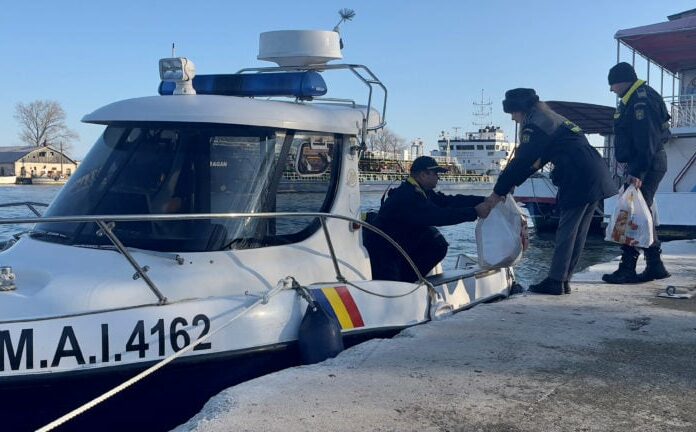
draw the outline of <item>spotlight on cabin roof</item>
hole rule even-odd
[[[298,67],[298,68],[323,65],[332,60],[342,59],[340,44],[340,35],[334,31],[302,30],[282,30],[265,32],[260,34],[258,59],[273,62],[282,67]]]
[[[166,58],[160,59],[159,64],[160,77],[163,82],[172,82],[177,85],[172,94],[179,95],[197,94],[192,84],[195,74],[195,66],[193,62],[183,57],[178,57],[174,58]]]

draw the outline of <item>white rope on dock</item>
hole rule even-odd
[[[284,284],[280,283],[275,288],[262,297],[257,300],[244,310],[213,331],[199,338],[184,348],[159,362],[128,380],[57,419],[46,425],[36,430],[36,432],[48,432],[110,398],[163,367],[177,358],[190,351],[200,343],[205,341],[221,330],[259,305],[268,303],[269,299],[280,291],[287,288]]]

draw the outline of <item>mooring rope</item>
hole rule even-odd
[[[184,348],[159,362],[128,380],[57,419],[46,425],[36,430],[36,432],[48,432],[110,398],[160,369],[177,358],[190,351],[202,342],[210,338],[215,334],[223,329],[237,319],[243,316],[261,304],[266,304],[275,295],[282,290],[290,288],[287,278],[280,281],[276,287],[264,295],[238,314],[213,331],[199,338]]]

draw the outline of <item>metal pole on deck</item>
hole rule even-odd
[[[664,68],[661,67],[661,76],[660,89],[660,93],[663,97],[663,90],[664,72]]]
[[[620,61],[620,40],[617,39],[617,50],[616,63],[618,64]]]

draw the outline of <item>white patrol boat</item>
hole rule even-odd
[[[107,126],[74,175],[41,217],[1,219],[0,224],[31,223],[35,226],[0,255],[0,423],[2,430],[48,430],[61,424],[69,430],[166,430],[190,418],[213,394],[244,379],[301,362],[322,360],[363,339],[388,335],[448,313],[508,295],[514,280],[511,269],[482,270],[463,259],[457,268],[408,283],[371,279],[370,259],[361,239],[364,229],[377,230],[361,221],[357,165],[368,132],[384,126],[386,88],[365,65],[326,63],[341,58],[337,31],[283,31],[261,33],[259,58],[277,62],[279,67],[246,69],[235,74],[195,76],[193,63],[185,58],[160,59],[160,95],[119,101],[84,116],[83,121]],[[366,85],[368,96],[365,107],[350,100],[318,100],[327,90],[320,72],[339,69],[350,72]],[[316,329],[307,316],[328,315],[328,327]],[[384,91],[381,114],[372,108],[375,89]],[[313,187],[293,188],[296,178]],[[334,328],[339,339],[329,340]]]

